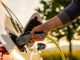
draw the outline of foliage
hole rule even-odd
[[[46,16],[46,19],[50,19],[51,18],[57,14],[60,13],[58,12],[61,11],[62,10],[72,1],[70,0],[50,0],[44,1],[46,0],[42,0],[39,2],[43,5],[43,9],[39,8],[35,9],[39,12],[42,13],[45,18]],[[58,8],[58,11],[56,11]]]

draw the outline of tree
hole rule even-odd
[[[40,2],[43,6],[43,10],[42,8],[37,8],[36,10],[43,15],[43,19],[49,20],[51,18],[56,15],[61,11],[68,5],[70,4],[71,0],[40,0]],[[52,36],[58,38],[59,41],[60,39],[61,38],[65,36],[66,36],[66,37],[69,42],[69,48],[70,56],[70,60],[71,60],[72,52],[72,47],[71,40],[74,39],[75,39],[74,34],[79,32],[80,30],[77,31],[77,30],[80,26],[80,19],[79,18],[73,21],[73,22],[69,24],[64,27],[56,29],[55,31],[53,30],[51,34]],[[56,33],[56,35],[54,34],[52,33]],[[79,35],[79,34],[78,33],[78,35]]]

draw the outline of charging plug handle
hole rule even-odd
[[[27,44],[31,39],[30,32],[27,32],[21,35],[21,36],[16,39],[16,41],[19,46],[23,46]],[[35,32],[35,36],[36,35],[40,34],[42,38],[42,41],[45,37],[45,33],[43,32]]]

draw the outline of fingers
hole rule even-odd
[[[36,37],[34,35],[35,32],[41,32],[42,30],[42,25],[37,25],[39,26],[34,27],[30,33],[31,34],[31,38],[32,38]]]
[[[42,36],[39,34],[35,36],[35,38],[37,41],[41,41],[42,40]]]
[[[37,25],[39,26],[34,27],[30,33],[31,37],[32,40],[41,41],[42,40],[42,36],[39,34],[36,35],[33,33],[38,32],[44,32],[44,29],[42,25]]]
[[[36,33],[36,29],[35,26],[31,32],[30,31],[31,39],[34,39],[35,36],[34,35],[35,31]]]
[[[31,40],[36,41],[41,41],[42,40],[42,36],[40,34],[36,34],[38,35],[34,35],[36,36]]]
[[[42,36],[39,34],[38,34],[34,36],[35,37],[30,40],[34,41],[41,41],[42,40]]]

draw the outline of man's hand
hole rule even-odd
[[[39,26],[32,28],[34,29],[30,32],[31,36],[32,41],[33,40],[37,40],[38,41],[42,39],[42,37],[38,34],[39,35],[34,35],[35,32],[44,32],[44,28],[42,27],[42,23],[41,25],[37,25]]]

